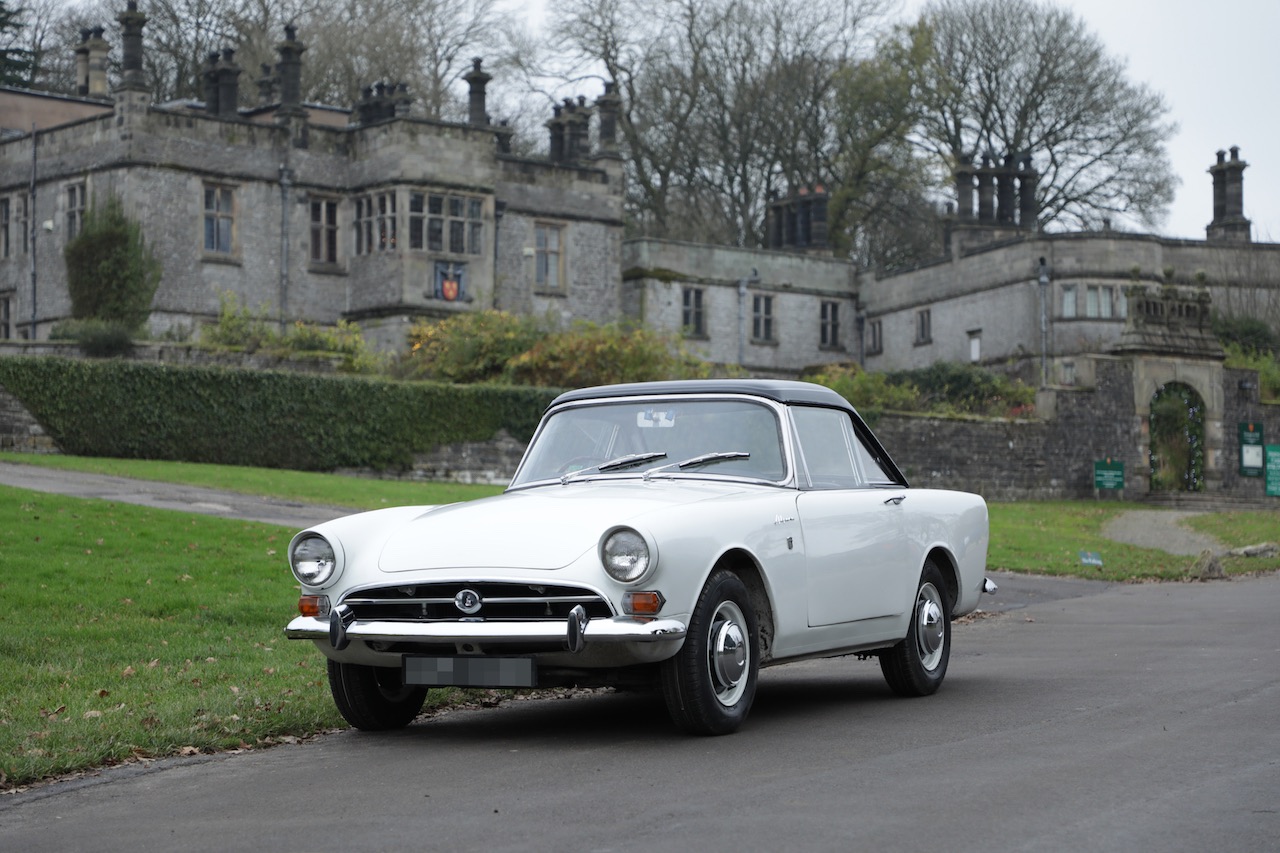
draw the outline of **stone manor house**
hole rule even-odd
[[[614,137],[620,100],[609,85],[597,99],[565,100],[548,120],[549,155],[530,159],[510,152],[511,130],[486,113],[487,74],[478,59],[465,78],[470,88],[468,122],[442,122],[416,115],[410,94],[395,84],[370,85],[352,109],[305,103],[298,97],[305,46],[291,26],[277,46],[279,61],[256,80],[257,105],[239,107],[242,72],[230,48],[205,59],[202,100],[155,104],[142,78],[146,16],[132,0],[118,17],[123,41],[120,81],[110,89],[102,30],[85,31],[76,50],[79,86],[75,97],[0,87],[0,338],[42,338],[71,312],[61,251],[95,200],[114,193],[141,226],[165,271],[151,315],[152,333],[184,336],[216,317],[224,293],[283,322],[353,320],[378,347],[396,350],[413,320],[487,308],[601,322],[627,318],[684,335],[691,349],[713,362],[741,364],[751,372],[786,376],[821,363],[855,361],[874,369],[916,367],[943,360],[999,365],[1043,385],[1071,386],[1088,378],[1087,356],[1120,346],[1128,325],[1164,321],[1164,311],[1197,314],[1203,326],[1210,304],[1246,313],[1259,301],[1280,300],[1280,245],[1254,243],[1243,210],[1243,162],[1234,148],[1211,167],[1215,208],[1203,242],[1109,230],[1048,234],[1037,227],[1036,175],[1029,158],[961,167],[956,174],[956,205],[935,261],[909,269],[859,275],[827,246],[825,187],[803,187],[770,202],[764,250],[623,237],[623,168]]]

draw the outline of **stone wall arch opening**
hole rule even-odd
[[[1151,492],[1199,492],[1205,489],[1206,440],[1205,427],[1206,405],[1200,394],[1189,385],[1177,381],[1167,383],[1159,388],[1151,399],[1149,421],[1149,437],[1150,488]]]

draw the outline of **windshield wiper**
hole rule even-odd
[[[649,452],[628,454],[602,463],[562,475],[561,480],[562,486],[590,472],[601,473],[620,470],[638,465],[654,459],[664,458],[668,455],[662,451]]]
[[[728,460],[749,458],[751,453],[744,451],[721,451],[705,453],[679,462],[653,468],[645,472],[644,479],[649,480],[653,474],[675,467],[681,470],[713,464]]]

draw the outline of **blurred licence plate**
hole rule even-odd
[[[469,656],[441,657],[406,655],[403,660],[404,684],[439,686],[507,687],[536,687],[536,671],[533,659],[525,657],[473,657]]]

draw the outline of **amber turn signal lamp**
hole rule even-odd
[[[323,596],[301,596],[298,603],[298,608],[300,615],[308,617],[318,617],[322,616],[323,604],[325,600]]]
[[[654,616],[658,614],[665,603],[665,599],[659,591],[632,591],[625,593],[623,601],[623,608],[628,614],[644,616]]]

